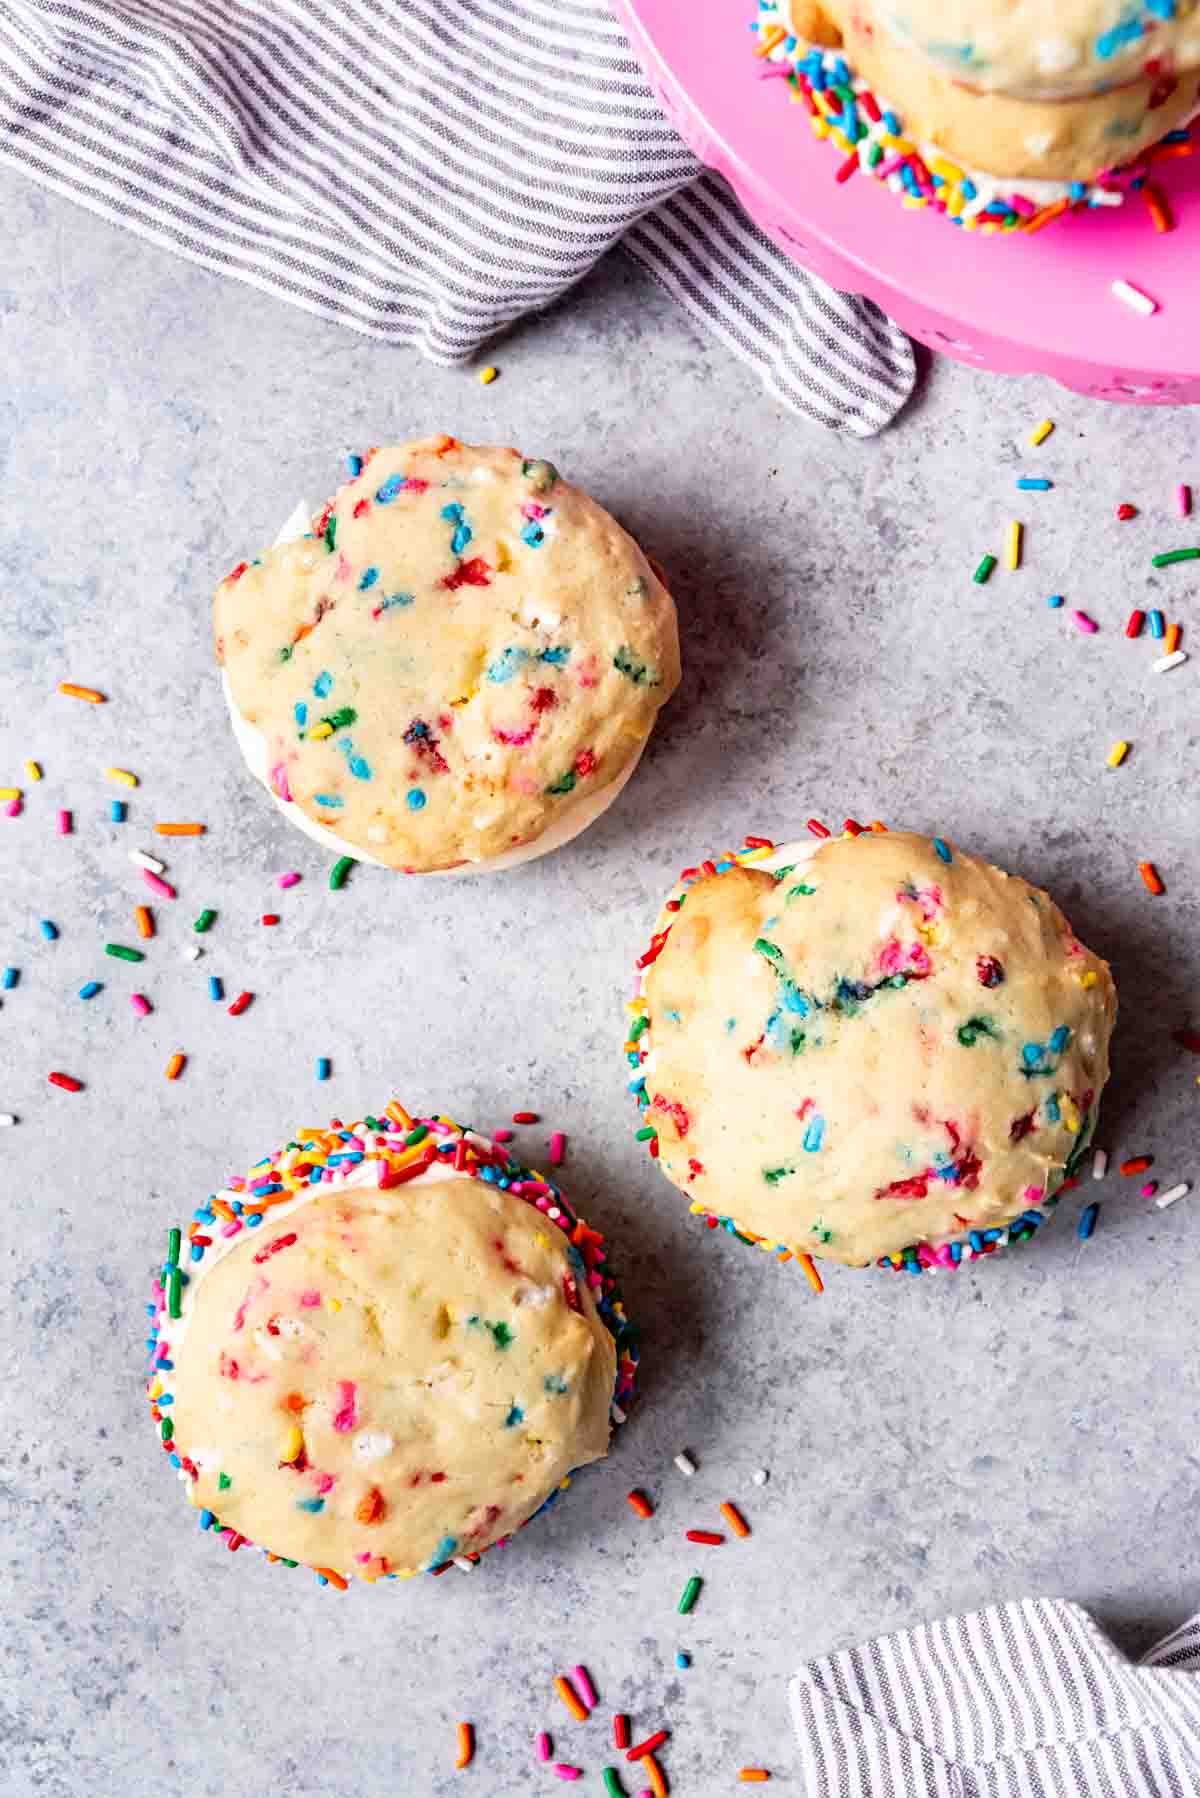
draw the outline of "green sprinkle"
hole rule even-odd
[[[613,666],[635,685],[657,686],[661,681],[661,676],[628,645],[621,645],[613,657]]]
[[[554,782],[545,789],[547,794],[553,796],[564,795],[574,790],[578,778],[574,769],[569,769]]]
[[[986,584],[995,567],[997,559],[993,554],[985,554],[979,563],[973,575],[973,581],[977,584]]]
[[[656,1138],[658,1133],[655,1127],[651,1126],[645,1126],[638,1130],[635,1135],[635,1140],[642,1141],[646,1141]]]
[[[783,960],[783,953],[779,946],[772,943],[766,939],[759,937],[753,944],[754,951],[776,962]]]
[[[331,890],[340,890],[344,885],[355,863],[355,858],[344,856],[337,860],[330,871],[329,886]]]
[[[404,1137],[405,1147],[415,1146],[424,1140],[430,1134],[428,1125],[421,1123]]]
[[[337,522],[336,513],[330,517],[324,536],[324,540],[328,551],[332,553],[336,547],[336,538]]]
[[[1200,559],[1200,548],[1185,548],[1156,554],[1151,558],[1153,567],[1160,568],[1187,561]]]
[[[231,1477],[220,1471],[218,1479],[218,1490],[228,1490],[232,1484]]]
[[[630,1030],[627,1040],[636,1042],[649,1026],[649,1018],[644,1012],[638,1018]]]
[[[168,1301],[168,1316],[172,1319],[178,1319],[181,1314],[180,1302],[182,1281],[181,1271],[178,1266],[172,1266],[169,1273],[167,1297]]]
[[[786,901],[790,901],[798,896],[813,896],[818,889],[810,885],[800,883],[790,889],[786,895]]]
[[[957,1030],[957,1040],[962,1046],[973,1047],[980,1036],[989,1037],[999,1041],[999,1033],[990,1019],[982,1016],[971,1016]]]
[[[607,1766],[602,1769],[602,1777],[607,1798],[628,1798],[617,1771],[613,1766]]]
[[[765,1169],[762,1174],[766,1184],[774,1186],[782,1180],[795,1174],[796,1170],[794,1165],[785,1165],[772,1169]]]
[[[498,1350],[506,1349],[514,1339],[514,1332],[504,1321],[487,1326],[493,1337],[495,1345]]]
[[[554,464],[544,459],[527,459],[522,462],[522,476],[529,481],[532,491],[536,493],[547,493],[556,483],[559,477],[558,472]]]
[[[358,714],[353,707],[343,707],[321,720],[329,725],[335,731],[350,727],[356,722]]]
[[[178,1264],[182,1240],[180,1228],[170,1228],[167,1255],[167,1265],[173,1267]]]
[[[114,958],[136,963],[145,960],[142,952],[133,948],[118,944],[105,944],[105,953]]]
[[[174,1432],[174,1422],[169,1418],[162,1420],[161,1427],[161,1437],[163,1441],[169,1441],[173,1438]]]
[[[292,646],[283,646],[278,653],[278,658],[281,663],[285,663],[290,661],[293,651]]]
[[[688,1581],[680,1598],[677,1609],[679,1615],[688,1615],[694,1607],[703,1582],[699,1576],[693,1576]]]
[[[209,930],[217,915],[215,910],[206,908],[200,914],[195,921],[193,928],[197,933],[204,933]]]

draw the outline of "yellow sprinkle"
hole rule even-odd
[[[280,1453],[280,1463],[289,1464],[295,1462],[303,1450],[304,1446],[303,1433],[298,1425],[292,1425],[286,1433]]]
[[[496,560],[495,565],[498,572],[509,572],[512,567],[512,558],[508,545],[502,540],[498,540],[496,546]]]
[[[754,849],[740,851],[737,858],[743,864],[751,863],[768,857],[775,853],[774,849],[765,847],[759,847]]]
[[[1030,444],[1035,447],[1041,444],[1054,430],[1054,421],[1050,419],[1043,419],[1035,428],[1031,434],[1029,440]]]
[[[342,1308],[342,1301],[336,1298],[331,1297],[326,1302],[329,1309],[334,1313],[339,1313]]]
[[[1073,1134],[1078,1132],[1081,1121],[1079,1112],[1073,1101],[1064,1093],[1060,1100],[1062,1119],[1067,1129]]]
[[[915,154],[917,147],[915,143],[902,137],[897,136],[886,138],[887,148],[898,154],[905,155]]]
[[[853,152],[854,148],[844,131],[837,127],[831,127],[831,136],[837,148],[847,155]]]
[[[829,128],[823,119],[814,117],[810,120],[813,134],[820,139],[826,139],[829,135]]]
[[[165,1388],[161,1379],[157,1376],[148,1390],[148,1399],[155,1400],[160,1397]]]
[[[1006,565],[1010,571],[1016,571],[1022,564],[1023,526],[1020,521],[1015,520],[1010,523],[1008,531],[1006,555]]]
[[[22,795],[22,789],[15,787],[8,787],[4,788],[0,788],[0,802],[11,802],[21,799]]]
[[[104,772],[109,779],[119,784],[132,788],[138,785],[138,777],[129,771],[109,766]]]
[[[321,740],[333,735],[333,727],[326,721],[322,721],[307,730],[305,734],[306,740],[313,741]]]
[[[39,782],[42,778],[42,770],[40,764],[34,760],[27,760],[24,764],[24,768],[28,779],[32,782]]]
[[[1119,767],[1126,757],[1130,746],[1128,742],[1123,740],[1118,740],[1113,745],[1107,758],[1107,765],[1111,768]]]
[[[941,176],[944,180],[953,184],[961,183],[963,179],[963,171],[954,164],[943,158],[928,160],[927,165],[933,172]]]
[[[500,371],[494,365],[489,365],[480,372],[479,379],[481,384],[488,385],[495,381]]]
[[[910,210],[922,209],[926,203],[923,197],[906,194],[902,201],[903,208]]]
[[[1078,976],[1080,985],[1086,990],[1091,988],[1097,984],[1098,976],[1094,970],[1087,970]]]

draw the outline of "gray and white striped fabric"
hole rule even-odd
[[[1083,1609],[1072,1603],[1042,1598],[997,1606],[881,1638],[806,1664],[792,1681],[789,1695],[800,1746],[804,1798],[1198,1798],[1200,1781],[1200,1615],[1183,1625],[1136,1665],[1122,1656]]]
[[[723,182],[703,170],[662,114],[604,0],[0,0],[0,161],[189,259],[372,336],[415,347],[438,363],[462,363],[503,326],[555,299],[619,241],[707,329],[754,369],[781,403],[832,428],[867,437],[882,428],[906,400],[915,378],[912,346],[868,301],[842,296],[797,268],[750,223]]]

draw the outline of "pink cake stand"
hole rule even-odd
[[[1168,197],[1179,228],[1159,235],[1136,193],[1119,209],[1066,215],[1037,234],[988,238],[964,232],[931,211],[909,212],[878,183],[858,175],[840,187],[833,178],[841,157],[813,136],[782,82],[761,80],[749,25],[755,0],[613,0],[645,72],[673,124],[699,157],[729,180],[749,214],[786,253],[838,289],[874,299],[907,333],[941,354],[1000,373],[1043,373],[1078,392],[1133,404],[1200,403],[1200,155],[1157,164],[1154,179]],[[1161,310],[1148,319],[1128,309],[1109,292],[1116,278],[1128,280],[1158,301]]]

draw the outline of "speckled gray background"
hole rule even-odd
[[[1120,629],[1131,604],[1158,600],[1191,627],[1196,583],[1186,567],[1150,575],[1150,550],[1189,536],[1172,514],[1173,483],[1200,479],[1193,414],[1105,409],[1032,379],[1006,383],[940,363],[897,428],[870,444],[838,441],[789,417],[620,258],[494,351],[498,383],[433,369],[183,265],[58,200],[6,179],[0,411],[0,785],[32,754],[47,771],[20,821],[1,820],[0,961],[23,971],[4,1003],[1,1103],[22,1121],[1,1137],[0,1790],[4,1798],[374,1798],[559,1789],[531,1764],[531,1736],[547,1722],[598,1793],[607,1725],[571,1726],[549,1690],[553,1672],[580,1659],[641,1730],[669,1722],[672,1789],[691,1798],[729,1792],[744,1761],[792,1773],[785,1675],[806,1654],[955,1608],[1043,1589],[1083,1599],[1135,1650],[1199,1603],[1195,1198],[1160,1215],[1111,1178],[1097,1237],[1080,1247],[1073,1200],[1036,1246],[950,1279],[833,1272],[819,1302],[799,1276],[698,1228],[634,1143],[618,1047],[629,963],[675,870],[748,828],[776,835],[849,812],[941,831],[1049,885],[1116,968],[1124,1005],[1100,1138],[1118,1155],[1149,1149],[1167,1179],[1191,1174],[1199,1070],[1170,1043],[1197,987],[1196,666],[1160,679]],[[144,1415],[139,1313],[167,1225],[302,1119],[381,1104],[392,1091],[490,1124],[525,1103],[569,1130],[572,1195],[616,1240],[631,1308],[644,1323],[644,1401],[609,1462],[582,1477],[569,1501],[477,1572],[338,1596],[200,1536]],[[629,793],[596,828],[555,858],[494,880],[420,886],[360,869],[340,896],[326,890],[326,859],[276,818],[234,752],[209,651],[208,595],[215,578],[337,478],[341,448],[442,428],[547,454],[606,501],[672,573],[684,635],[686,679]],[[170,850],[180,893],[138,978],[156,1009],[140,1023],[124,1002],[134,974],[100,953],[144,895],[125,855],[167,815],[204,817],[209,835]],[[708,1552],[703,1599],[687,1621],[674,1608],[695,1558],[681,1537],[728,1495],[744,1502],[754,1538]],[[970,572],[1016,510],[1013,478],[1034,461],[1057,490],[1025,498],[1027,567],[977,588]],[[142,774],[125,827],[108,824],[110,762]],[[259,997],[238,1021],[207,999],[208,972]],[[1094,613],[1103,630],[1086,640],[1043,602],[1055,590]],[[178,955],[203,904],[221,912],[200,964]],[[475,1721],[480,1752],[469,1774],[452,1772],[456,1720]],[[112,701],[97,711],[53,696],[60,677],[99,685]],[[638,1524],[623,1499],[634,1483],[655,1495],[657,1518]],[[1135,869],[1153,856],[1169,892],[1151,901]],[[1034,458],[1024,438],[1045,412],[1059,429]],[[87,1080],[78,1098],[46,1086],[52,1066]],[[689,1486],[670,1464],[684,1443],[702,1464]],[[1116,735],[1135,743],[1122,771],[1104,767]],[[174,1048],[191,1056],[178,1085],[161,1076]],[[271,876],[291,865],[305,883],[279,896]],[[76,835],[54,835],[57,805],[75,809]],[[315,1055],[332,1056],[335,1079],[315,1088]],[[90,1005],[74,993],[92,975],[107,985]],[[1114,522],[1123,498],[1145,509],[1133,525]]]

